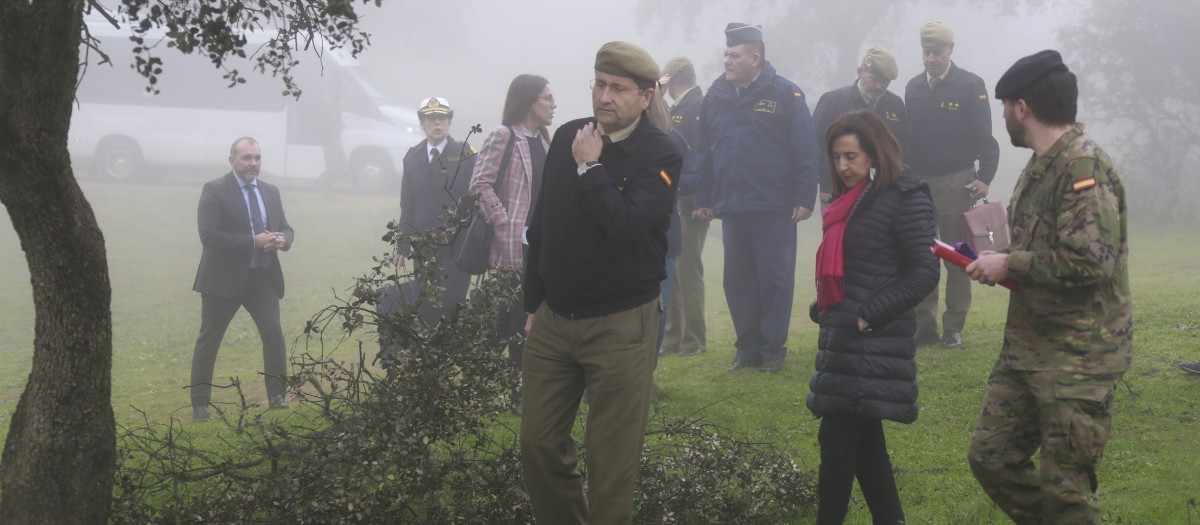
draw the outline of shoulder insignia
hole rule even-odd
[[[1095,186],[1096,182],[1094,177],[1091,177],[1084,179],[1073,182],[1073,189],[1077,192]]]
[[[980,100],[985,100],[987,99],[987,95],[985,94],[981,95],[979,97]]]
[[[794,95],[796,97],[803,97],[803,94],[799,92],[795,92]]]
[[[672,180],[665,170],[661,170],[659,175],[660,177],[666,184],[669,188],[672,184]]]

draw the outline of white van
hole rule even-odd
[[[253,71],[251,60],[230,61],[225,67],[239,70],[246,82],[230,89],[223,71],[202,55],[186,55],[160,44],[154,54],[164,62],[157,84],[158,94],[147,93],[148,81],[130,67],[134,62],[129,27],[116,28],[104,20],[88,18],[89,29],[114,65],[96,65],[95,53],[78,89],[67,145],[76,168],[110,179],[135,179],[168,167],[210,168],[217,172],[228,170],[229,145],[239,136],[253,136],[263,148],[263,173],[289,179],[315,179],[325,171],[323,142],[340,139],[346,158],[344,179],[367,191],[397,186],[405,152],[423,139],[415,109],[395,106],[363,80],[357,62],[342,50],[324,50],[320,60],[310,51],[297,51],[295,56],[301,63],[291,71],[303,93],[299,101],[283,94],[283,80]],[[248,51],[270,39],[266,33],[249,33]],[[335,125],[337,112],[341,115],[340,137]]]

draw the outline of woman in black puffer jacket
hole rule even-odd
[[[901,162],[899,145],[880,118],[869,110],[842,115],[830,127],[825,138],[835,198],[823,213],[824,236],[817,258],[818,299],[809,310],[812,318],[821,325],[815,369],[806,403],[815,416],[822,418],[818,437],[821,448],[818,491],[820,525],[843,523],[853,484],[856,476],[876,525],[903,523],[904,517],[887,450],[882,421],[915,422],[918,414],[913,310],[937,285],[940,273],[937,258],[931,252],[935,234],[934,213],[927,184],[917,179]]]

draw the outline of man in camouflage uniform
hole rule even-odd
[[[1131,364],[1132,312],[1128,278],[1125,191],[1111,160],[1075,121],[1077,90],[1075,76],[1062,64],[1059,52],[1045,51],[1019,60],[996,85],[996,97],[1003,100],[1005,120],[1014,145],[1034,149],[1034,155],[1020,176],[1009,207],[1010,246],[1001,253],[986,252],[966,269],[972,279],[991,285],[1010,277],[1021,285],[1011,293],[1003,349],[989,379],[983,408],[968,452],[973,474],[989,496],[1017,524],[1092,524],[1100,522],[1097,469],[1110,431],[1115,385]],[[1040,448],[1040,475],[1030,457]]]

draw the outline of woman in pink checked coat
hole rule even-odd
[[[556,105],[547,80],[540,76],[524,74],[517,77],[510,84],[502,116],[502,125],[496,128],[484,139],[470,183],[470,194],[480,194],[480,208],[487,221],[495,230],[490,257],[490,267],[521,270],[525,259],[524,235],[533,206],[537,199],[550,138],[547,127],[551,124]],[[522,303],[517,300],[507,312],[501,314],[499,323],[508,338],[523,333],[526,317]],[[509,347],[510,364],[520,371],[523,343],[512,343]],[[519,388],[513,385],[513,413],[519,416],[521,412]],[[521,280],[519,276],[509,284],[515,288],[520,287]],[[504,177],[500,177],[501,165],[506,165]]]

